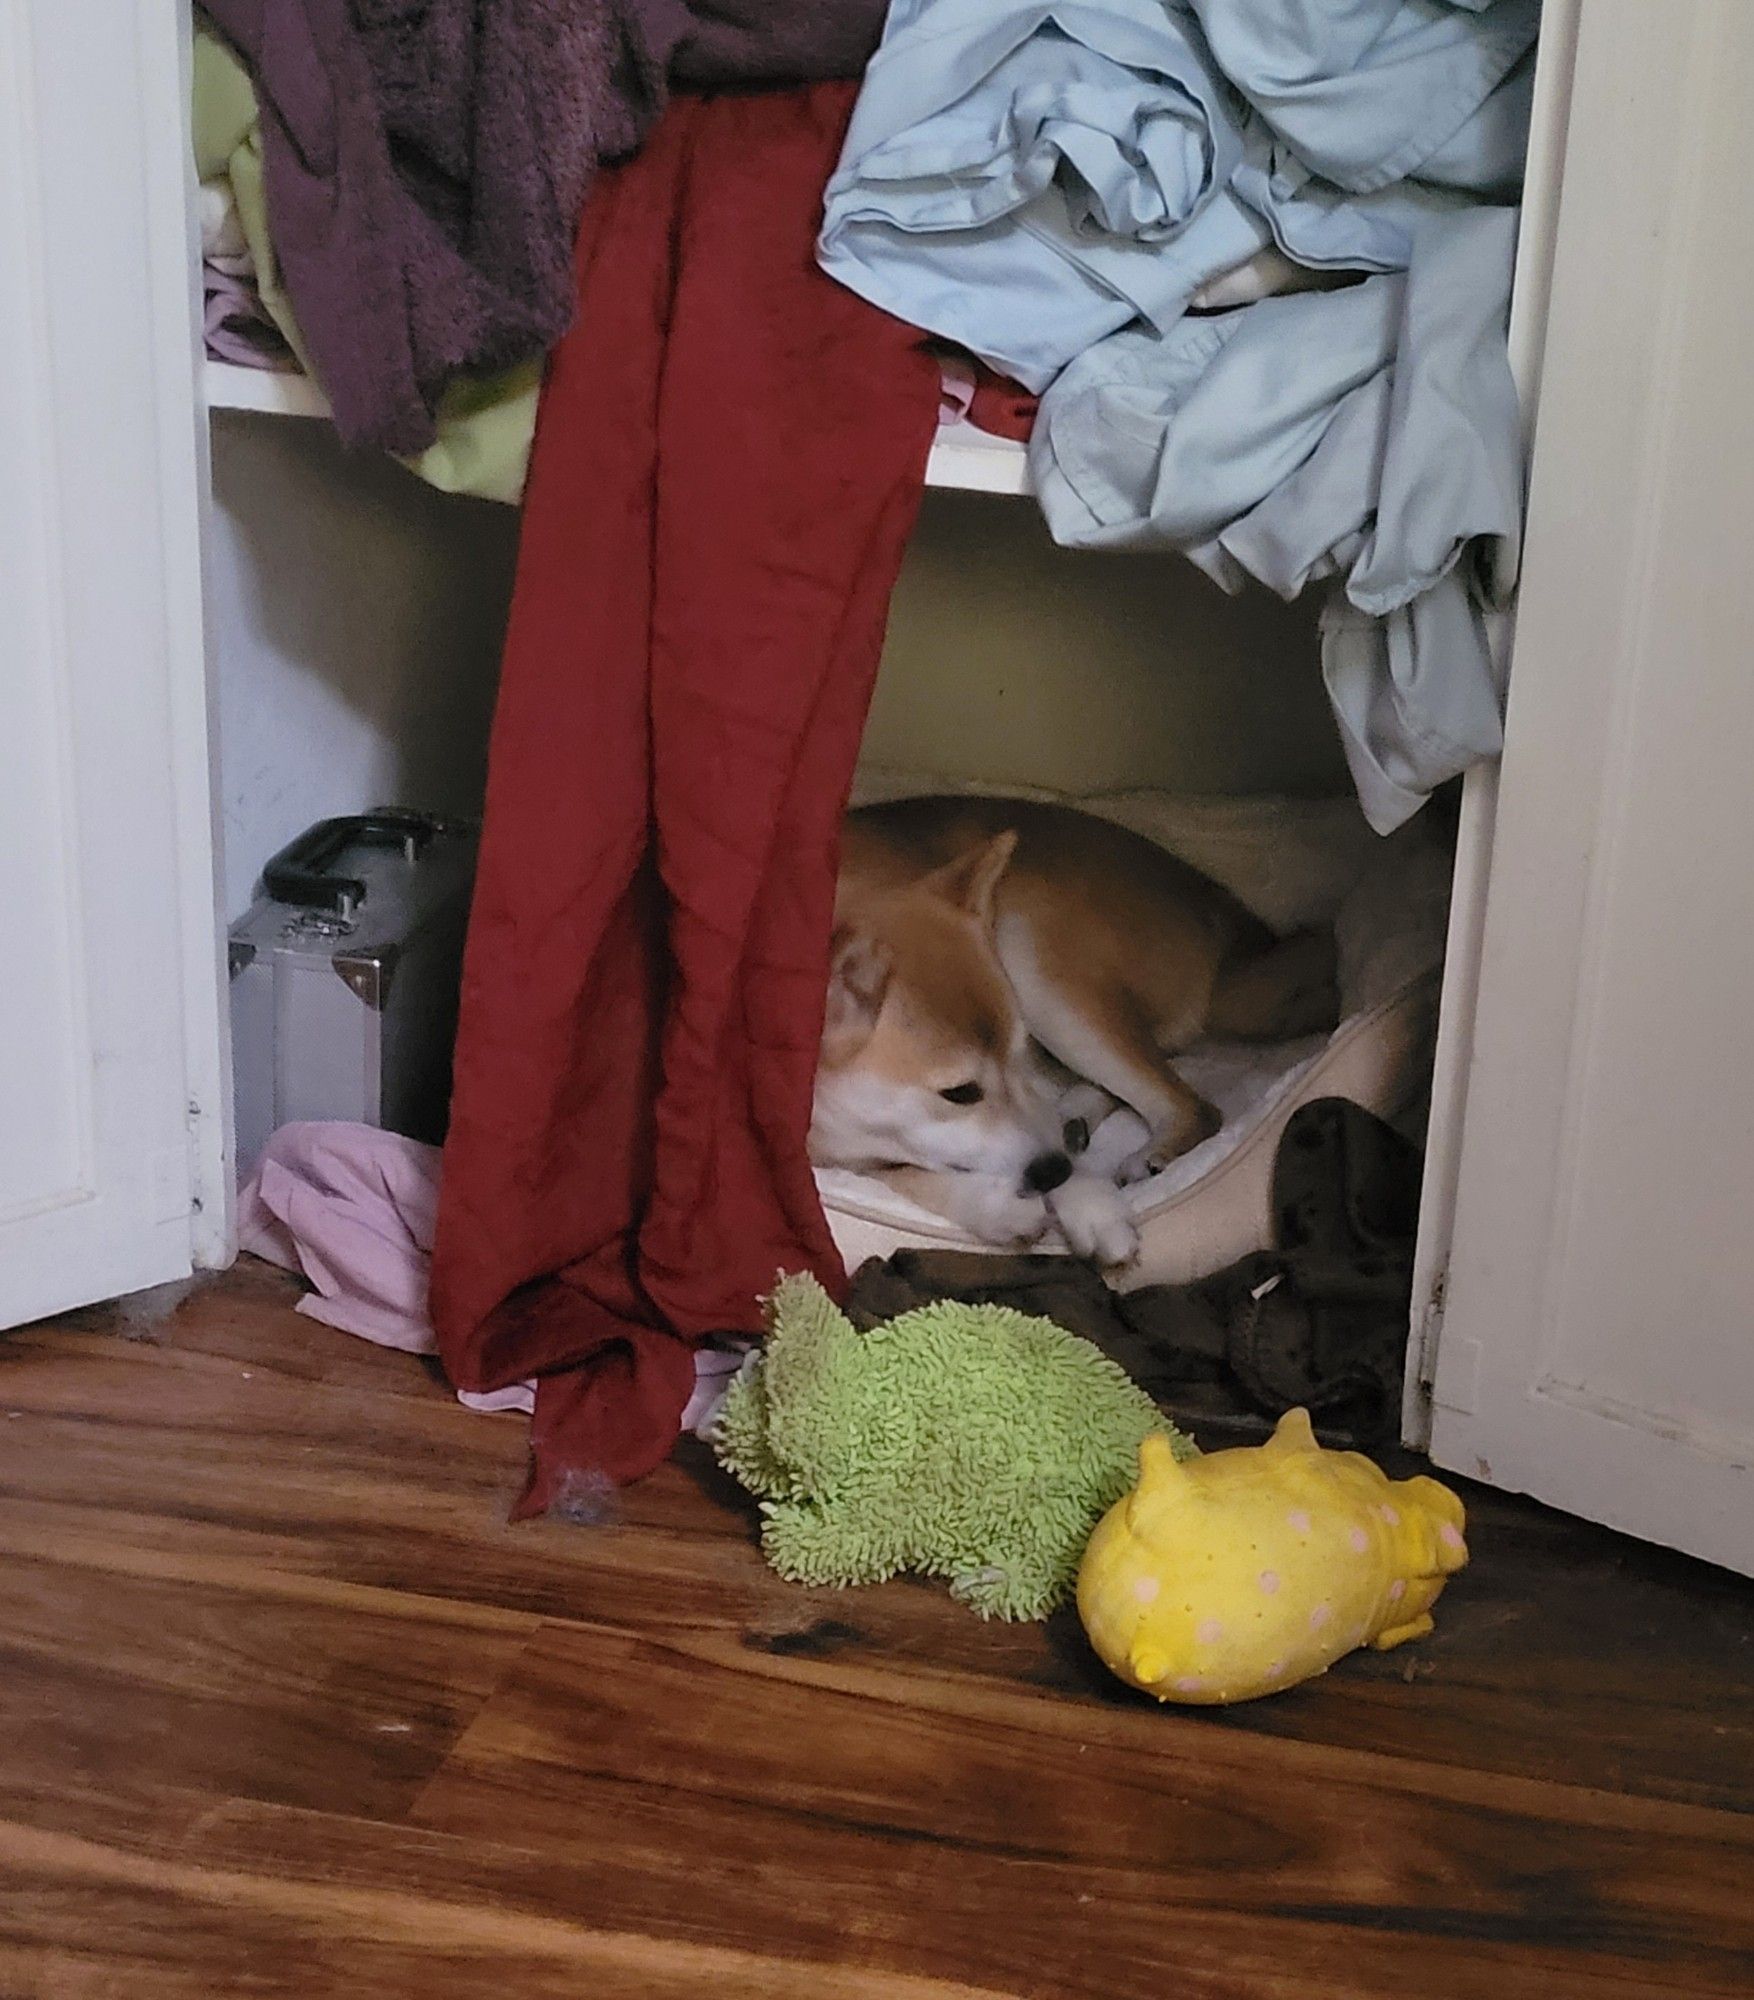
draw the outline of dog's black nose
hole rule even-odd
[[[1071,1162],[1064,1152],[1053,1151],[1041,1154],[1029,1163],[1024,1173],[1023,1184],[1028,1192],[1044,1195],[1062,1186],[1070,1177],[1073,1171]]]

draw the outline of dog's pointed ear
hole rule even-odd
[[[823,1059],[830,1064],[851,1058],[869,1037],[882,1007],[893,968],[889,949],[867,934],[844,928],[837,930],[833,940],[823,1035]]]
[[[934,872],[928,879],[929,888],[986,924],[992,921],[994,899],[999,883],[1015,852],[1019,836],[1013,828],[998,833]]]

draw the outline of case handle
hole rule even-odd
[[[384,808],[369,813],[323,819],[299,835],[265,864],[262,880],[268,895],[277,901],[304,908],[328,910],[341,917],[351,917],[366,897],[366,883],[359,877],[335,872],[335,864],[347,849],[361,845],[400,848],[412,863],[437,831],[434,822],[423,814]]]

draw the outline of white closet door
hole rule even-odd
[[[156,0],[120,0],[97,11],[56,0],[0,0],[0,918],[0,1325],[165,1281],[224,1254],[222,1038],[201,637],[198,440],[182,36],[187,10]]]
[[[1441,1464],[1754,1573],[1754,563],[1754,213],[1744,195],[1749,106],[1754,104],[1754,8],[1745,0],[1593,0],[1581,9],[1505,755],[1501,777],[1455,1219],[1434,1382],[1432,1453]]]

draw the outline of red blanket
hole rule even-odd
[[[914,333],[824,278],[812,259],[823,185],[836,157],[854,88],[830,84],[802,92],[675,102],[638,158],[597,184],[580,233],[578,323],[556,352],[542,405],[493,742],[485,829],[468,951],[431,1299],[442,1355],[456,1386],[481,1391],[535,1375],[534,1472],[520,1512],[648,1472],[671,1449],[702,1336],[758,1330],[758,1299],[781,1270],[810,1269],[836,1289],[844,1283],[805,1149],[824,998],[839,830],[878,658],[890,592],[919,500],[937,407],[938,375]]]

